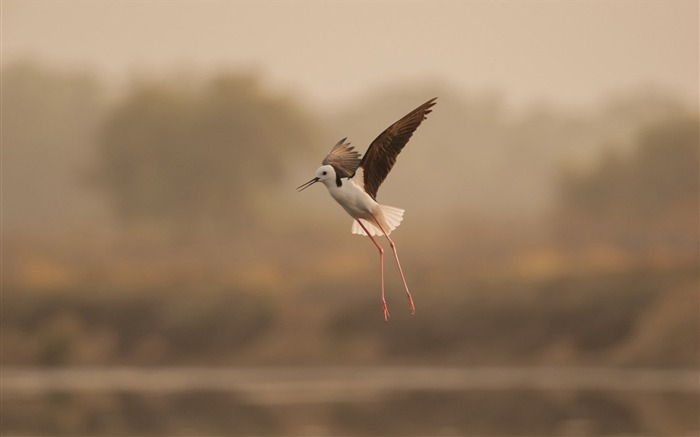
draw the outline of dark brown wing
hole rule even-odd
[[[397,156],[409,140],[416,129],[431,111],[431,107],[435,104],[436,96],[412,111],[382,132],[370,145],[359,164],[363,170],[364,188],[371,197],[376,200],[377,191],[395,163]]]
[[[346,137],[337,143],[323,160],[321,165],[329,165],[333,166],[336,173],[339,177],[351,177],[355,172],[360,162],[360,153],[354,150],[350,143],[345,143]]]

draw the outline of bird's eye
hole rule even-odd
[[[323,175],[327,175],[327,171],[323,171],[322,174]]]

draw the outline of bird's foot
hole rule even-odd
[[[410,294],[408,294],[407,297],[408,297],[409,305],[409,309],[412,315],[415,315],[415,306],[412,298]]]
[[[388,308],[384,299],[382,299],[382,306],[383,314],[385,322],[388,322],[388,320],[390,316],[388,309]]]

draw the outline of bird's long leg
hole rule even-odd
[[[383,314],[385,322],[388,322],[388,319],[390,316],[386,303],[385,299],[384,276],[383,260],[384,252],[383,248],[381,246],[364,225],[359,219],[357,221],[375,245],[379,251],[380,265],[381,289],[381,299]]]
[[[389,242],[393,252],[403,283],[409,303],[409,309],[412,315],[415,315],[415,308],[413,300],[405,279],[399,259],[395,243],[392,240],[374,215],[372,215],[375,222]]]

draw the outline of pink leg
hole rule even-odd
[[[409,303],[409,309],[412,315],[415,315],[415,308],[412,297],[409,290],[401,267],[396,248],[395,244],[385,231],[377,219],[373,216],[376,224],[377,224],[388,240],[392,249],[403,283]]]
[[[381,299],[383,314],[385,322],[388,322],[388,318],[390,317],[388,309],[386,303],[385,299],[384,278],[383,261],[384,251],[380,244],[376,240],[362,223],[360,220],[357,220],[360,225],[375,245],[379,251],[380,263],[381,290]]]

